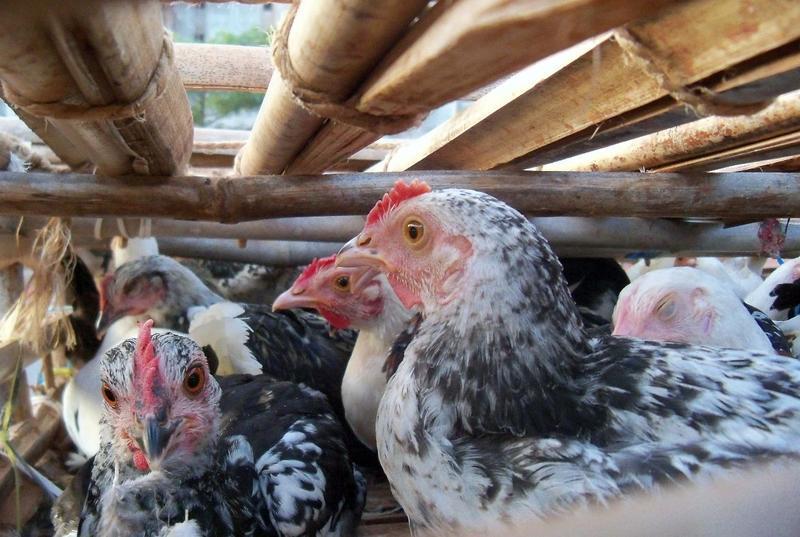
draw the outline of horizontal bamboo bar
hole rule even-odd
[[[273,67],[268,47],[213,44],[175,43],[175,62],[185,88],[189,90],[212,91],[227,91],[261,93],[265,91],[273,72]]]
[[[624,0],[588,0],[566,1],[520,0],[465,0],[448,4],[441,3],[391,51],[360,89],[356,107],[361,111],[376,114],[419,113],[428,111],[464,95],[520,68],[595,35],[645,16],[649,16],[673,2],[658,0],[631,2]],[[354,127],[330,121],[307,145],[288,167],[287,173],[318,173],[377,139],[377,135]]]
[[[300,3],[287,39],[286,54],[296,75],[306,88],[325,94],[330,100],[345,100],[384,54],[407,28],[416,15],[426,6],[427,0],[317,0]],[[280,173],[322,125],[323,119],[309,112],[296,102],[286,82],[277,71],[272,78],[256,120],[251,138],[243,150],[236,171],[243,175],[262,173]]]
[[[501,166],[514,167],[536,165],[535,154],[573,135],[589,138],[608,121],[624,113],[635,111],[666,97],[670,91],[624,47],[616,37],[612,36],[543,81],[533,76],[525,88],[510,81],[473,104],[471,108],[426,135],[395,152],[385,169],[488,169]],[[686,85],[701,81],[743,62],[800,38],[800,4],[790,0],[694,0],[677,3],[658,16],[630,24],[627,29],[646,49],[656,63],[680,84]],[[749,14],[742,18],[743,10]]]
[[[440,172],[339,174],[316,176],[254,176],[242,178],[190,176],[168,177],[130,177],[120,178],[81,174],[52,174],[0,172],[0,213],[13,215],[42,214],[67,217],[84,216],[133,216],[233,222],[279,217],[365,214],[397,179],[422,178],[434,188],[471,188],[492,194],[527,214],[538,216],[611,216],[732,218],[740,221],[770,217],[800,216],[800,174],[760,173],[703,174],[694,172],[654,174],[626,173],[529,172],[496,171],[492,172]]]
[[[540,170],[579,171],[634,171],[642,169],[653,170],[672,164],[668,171],[684,169],[680,163],[706,156],[707,160],[714,160],[714,154],[771,138],[800,129],[800,90],[781,96],[765,109],[753,115],[724,117],[714,116],[702,119],[570,158],[544,165]]]
[[[219,129],[196,127],[194,131],[193,153],[190,162],[194,167],[221,167],[228,168],[232,166],[236,154],[247,141],[250,131],[231,129]],[[374,143],[351,156],[347,161],[340,163],[339,169],[349,171],[361,171],[385,158],[403,140],[383,140]],[[6,132],[21,139],[34,144],[34,149],[49,157],[56,156],[47,149],[41,138],[22,121],[16,118],[6,117],[0,117],[0,132]]]
[[[650,255],[758,255],[761,247],[758,237],[758,224],[749,224],[727,228],[718,223],[693,223],[663,219],[560,217],[535,217],[530,220],[535,224],[561,255],[582,256],[598,253],[603,255],[624,256],[633,252]],[[214,258],[214,254],[203,254],[212,243],[223,247],[217,255],[231,260],[264,261],[268,251],[289,251],[288,242],[303,242],[305,251],[296,246],[293,254],[277,254],[270,259],[269,265],[294,254],[293,262],[303,255],[310,255],[306,262],[327,247],[331,252],[361,231],[364,220],[362,216],[335,216],[274,219],[232,224],[157,219],[151,220],[150,231],[158,240],[161,251],[188,256],[189,245],[202,245],[192,256]],[[71,235],[78,245],[87,240],[107,239],[120,233],[116,219],[103,219],[99,224],[100,235],[95,234],[96,218],[72,218]],[[0,233],[9,236],[19,230],[23,237],[31,237],[46,221],[46,217],[26,216],[20,225],[18,217],[0,217]],[[800,224],[790,224],[783,255],[792,256],[800,252]],[[131,237],[139,236],[141,219],[124,219],[124,231]],[[201,239],[235,239],[215,242],[190,242]],[[242,251],[235,240],[247,240],[247,247]],[[192,237],[190,241],[168,241]],[[256,252],[249,259],[246,252]]]

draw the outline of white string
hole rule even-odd
[[[94,225],[94,238],[99,241],[102,240],[102,228],[103,218],[96,218]]]
[[[127,232],[124,220],[125,219],[119,218],[116,219],[118,229],[120,233],[120,234],[125,240],[129,239],[129,236]]]

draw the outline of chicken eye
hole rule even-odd
[[[206,378],[204,369],[200,366],[194,366],[187,372],[183,383],[184,389],[188,394],[193,396],[199,394],[204,387]]]
[[[676,311],[676,305],[674,301],[670,299],[666,299],[659,304],[656,309],[656,313],[661,319],[666,321],[671,319],[675,315]]]
[[[350,287],[350,280],[348,276],[340,276],[334,279],[334,285],[337,290],[344,291],[349,291]]]
[[[423,223],[414,218],[407,219],[403,226],[404,237],[407,243],[412,246],[420,246],[422,243],[425,236],[425,228]]]
[[[108,405],[113,409],[117,409],[118,405],[118,401],[117,397],[115,393],[107,383],[103,383],[101,390],[103,398]]]

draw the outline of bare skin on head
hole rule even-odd
[[[273,310],[300,308],[316,309],[334,328],[354,328],[360,330],[342,381],[342,398],[346,418],[359,440],[369,447],[375,449],[375,422],[378,406],[386,385],[385,361],[391,345],[412,314],[402,306],[383,275],[373,269],[364,267],[355,269],[341,268],[334,265],[335,255],[324,259],[314,260],[298,278],[290,289],[281,294],[273,304]]]
[[[725,347],[773,352],[773,347],[734,291],[712,276],[691,267],[676,267],[653,271],[637,279],[622,291],[614,311],[613,320],[614,328],[613,335],[633,337],[649,340]]]

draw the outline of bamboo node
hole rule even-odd
[[[750,115],[760,112],[771,104],[775,99],[748,102],[737,102],[723,96],[706,87],[700,86],[692,87],[675,80],[669,69],[665,67],[668,63],[667,59],[662,58],[629,30],[625,28],[619,28],[613,31],[613,37],[629,58],[639,64],[649,76],[657,82],[659,86],[678,102],[690,108],[699,116],[731,116]]]
[[[343,100],[335,99],[326,93],[310,88],[294,68],[288,50],[288,37],[299,6],[299,1],[295,0],[280,27],[275,33],[272,44],[272,55],[275,68],[297,103],[306,110],[324,119],[329,119],[354,126],[363,130],[379,134],[395,134],[417,126],[428,113],[418,113],[381,115],[364,112],[358,109],[356,96]]]
[[[96,121],[130,119],[144,121],[144,111],[150,102],[161,97],[167,86],[166,82],[174,59],[174,54],[171,38],[165,32],[160,56],[145,89],[139,97],[128,103],[120,103],[98,106],[93,106],[86,103],[77,104],[59,101],[49,102],[38,102],[24,97],[11,88],[6,82],[0,81],[4,95],[4,99],[10,106],[21,109],[36,116],[58,119],[88,121]]]

